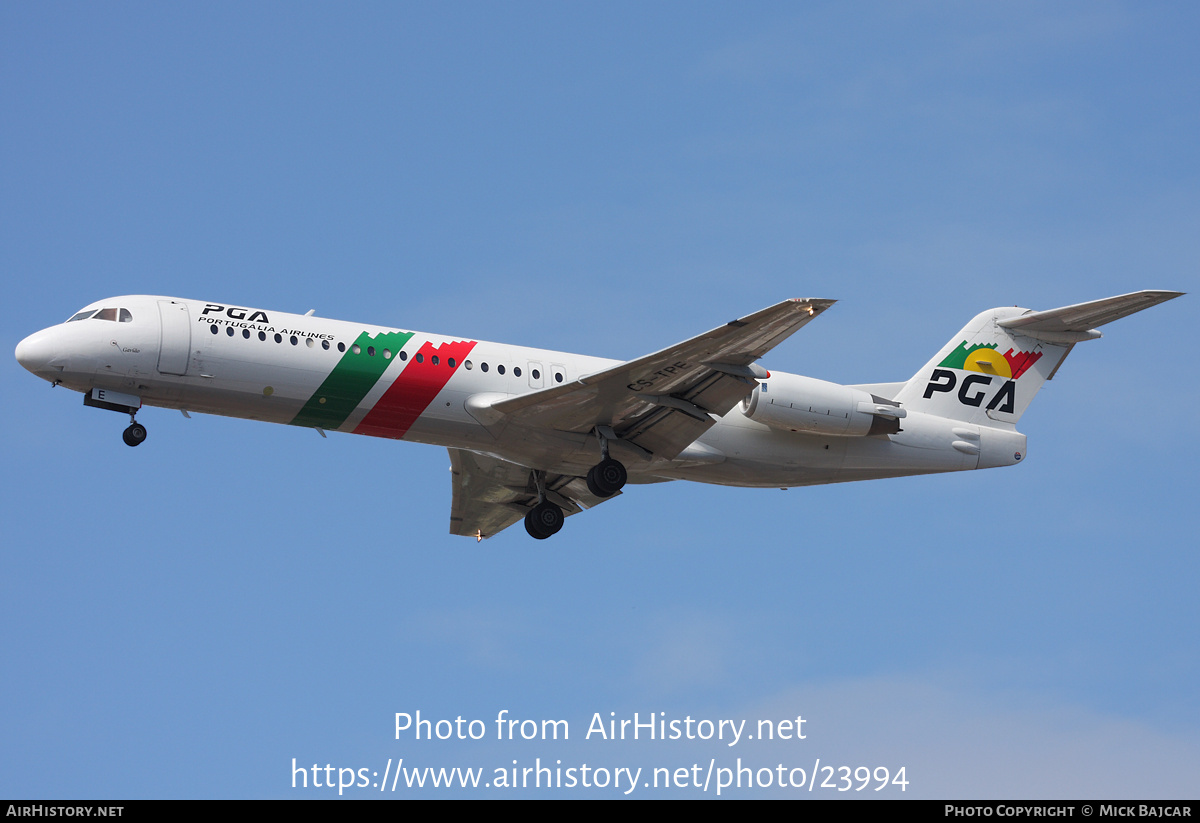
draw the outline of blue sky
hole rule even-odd
[[[570,521],[556,539],[536,544],[518,527],[480,545],[446,534],[451,488],[443,449],[147,409],[148,443],[133,451],[119,441],[124,422],[34,378],[11,358],[0,372],[7,472],[0,592],[0,795],[38,797],[327,797],[337,790],[292,788],[292,762],[382,771],[389,757],[415,765],[495,768],[551,760],[609,768],[704,765],[906,767],[909,797],[1194,797],[1200,757],[1196,387],[1178,360],[1194,342],[1189,296],[1106,327],[1104,340],[1079,346],[1022,420],[1031,456],[1014,469],[777,492],[672,484],[640,488]],[[1145,288],[1195,291],[1200,252],[1200,72],[1194,46],[1199,14],[1183,4],[415,4],[7,4],[0,6],[0,256],[9,298],[0,325],[8,345],[106,295],[168,294],[613,357],[633,358],[790,296],[832,297],[841,302],[763,360],[765,366],[842,382],[906,380],[974,313],[996,304],[1048,308]],[[592,715],[807,720],[805,741],[585,741]],[[395,713],[429,717],[568,719],[569,742],[395,740]],[[439,796],[621,796],[613,789],[438,791]],[[634,796],[702,793],[639,788]]]

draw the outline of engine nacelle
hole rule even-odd
[[[900,432],[899,420],[907,413],[893,402],[878,398],[862,390],[798,375],[775,373],[768,379],[760,383],[742,403],[743,413],[752,420],[780,430],[837,436],[862,436]]]

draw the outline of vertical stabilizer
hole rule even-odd
[[[1013,307],[991,309],[976,316],[903,387],[896,399],[906,408],[978,425],[1002,426],[1015,425],[1044,382],[1052,377],[1075,343],[1101,337],[1096,327],[1181,295],[1170,291],[1143,291],[1040,312]]]

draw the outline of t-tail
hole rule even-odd
[[[1050,380],[1076,343],[1101,337],[1097,327],[1182,295],[1178,291],[1142,291],[1045,311],[1008,307],[991,309],[976,316],[903,387],[895,399],[905,408],[977,425],[1008,427],[1016,424],[1044,382]]]

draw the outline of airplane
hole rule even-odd
[[[1004,306],[979,313],[906,382],[844,385],[763,368],[756,361],[835,303],[828,299],[788,299],[647,356],[623,361],[472,340],[204,301],[145,295],[110,298],[88,305],[62,323],[25,337],[14,351],[19,364],[40,378],[82,393],[85,405],[130,415],[123,442],[139,446],[148,432],[135,416],[143,405],[294,425],[425,443],[448,448],[454,485],[449,532],[483,540],[522,519],[530,536],[542,540],[560,531],[566,517],[619,496],[626,485],[685,480],[744,487],[792,487],[1016,465],[1026,456],[1026,438],[1015,426],[1044,381],[1051,379],[1076,343],[1101,337],[1097,327],[1179,296],[1181,291],[1142,291],[1044,311]]]

